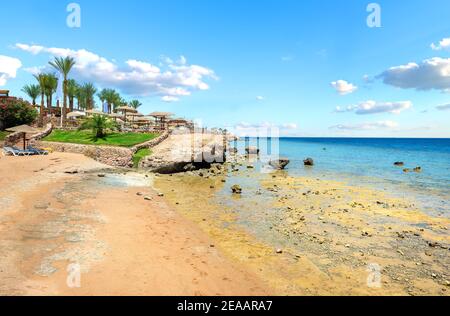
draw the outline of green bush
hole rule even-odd
[[[8,128],[20,125],[27,124],[31,124],[36,118],[38,114],[35,108],[29,103],[21,99],[11,98],[0,98],[0,130],[4,130]]]

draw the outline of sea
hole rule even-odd
[[[237,142],[238,149],[242,154],[247,146],[258,146],[261,150],[261,165],[274,157],[287,157],[291,161],[286,170],[290,175],[310,177],[326,180],[334,180],[357,186],[364,186],[386,191],[393,196],[408,198],[416,201],[422,209],[434,215],[450,217],[450,138],[439,139],[411,138],[258,138],[247,138]],[[307,158],[314,159],[314,167],[305,167],[303,161]],[[394,165],[395,162],[403,162],[404,166],[399,167]],[[415,167],[420,167],[422,172],[413,172]],[[412,172],[403,172],[408,168]]]

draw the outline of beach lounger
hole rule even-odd
[[[3,153],[6,157],[6,155],[21,156],[29,155],[30,153],[13,147],[5,146],[3,149]]]
[[[29,151],[37,155],[47,155],[49,154],[48,151],[39,149],[37,148],[31,147],[33,146],[28,146],[27,149],[27,151]]]
[[[11,148],[17,152],[20,152],[24,154],[22,155],[28,156],[33,155],[37,154],[32,151],[25,149],[27,150],[23,150],[13,146]]]

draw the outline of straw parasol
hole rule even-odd
[[[71,112],[67,114],[67,118],[74,118],[81,117],[86,115],[85,113],[77,111],[73,111],[75,112]]]
[[[12,132],[18,132],[23,133],[23,148],[25,151],[26,147],[26,135],[27,133],[31,134],[35,134],[39,132],[39,130],[27,125],[21,125],[19,126],[18,126],[7,129],[7,131]]]
[[[131,113],[127,115],[133,118],[133,122],[135,121],[135,117],[141,117],[145,116],[141,113],[137,112],[135,113]]]
[[[109,116],[109,117],[114,119],[117,123],[118,120],[124,122],[120,119],[123,119],[123,115],[116,113],[112,113],[107,115]]]
[[[159,126],[161,130],[163,130],[166,124],[168,118],[173,115],[173,113],[167,112],[154,112],[148,115],[151,116],[155,118],[157,125],[159,122]]]
[[[125,123],[126,121],[127,112],[128,113],[137,113],[138,111],[132,107],[128,106],[121,106],[116,109],[117,112],[122,112],[124,115]]]
[[[86,110],[86,113],[89,114],[104,115],[106,114],[102,112],[101,111],[92,109],[93,110]]]

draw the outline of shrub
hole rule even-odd
[[[113,130],[118,128],[118,124],[110,119],[103,115],[93,115],[93,116],[85,119],[79,128],[79,130],[84,130],[91,129],[93,134],[94,139],[104,138],[106,135],[106,130]]]
[[[33,122],[36,118],[38,114],[36,109],[28,102],[21,99],[11,98],[0,98],[0,130],[3,130],[12,127],[25,124],[29,124]]]

